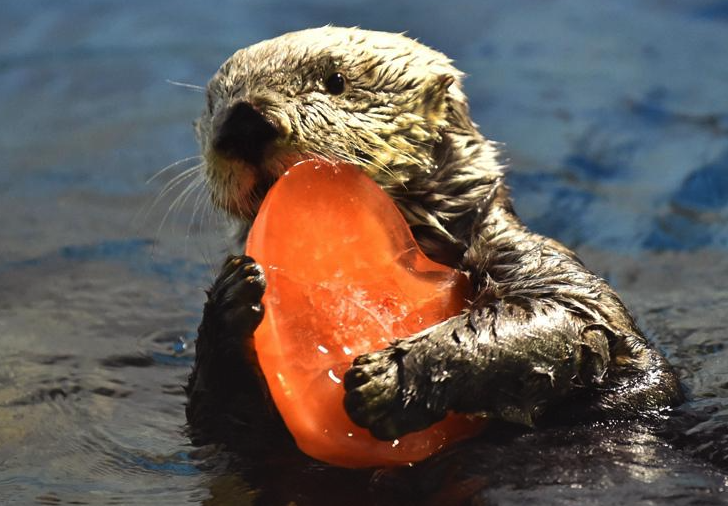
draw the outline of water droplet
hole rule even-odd
[[[173,350],[174,354],[178,355],[183,353],[186,351],[187,347],[187,343],[184,338],[180,336],[177,341],[173,344]]]
[[[329,378],[336,383],[339,384],[343,381],[342,380],[335,376],[333,370],[329,369],[328,374]]]

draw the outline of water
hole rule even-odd
[[[4,1],[0,3],[0,212],[0,504],[44,504],[519,504],[530,501],[548,504],[726,504],[728,429],[728,106],[728,9],[722,0],[569,1],[565,0],[420,2],[416,5],[316,0],[295,3],[272,1],[170,2]],[[196,194],[158,230],[171,199],[147,210],[167,179],[144,182],[168,163],[197,154],[190,124],[204,103],[199,93],[166,83],[166,79],[202,85],[234,49],[289,30],[329,23],[404,32],[448,53],[469,76],[466,84],[474,116],[488,136],[507,143],[516,208],[531,227],[577,248],[589,265],[614,283],[646,332],[678,368],[692,399],[663,434],[632,424],[545,429],[534,433],[500,433],[472,442],[437,461],[396,475],[365,476],[282,461],[233,469],[212,451],[192,449],[183,433],[183,385],[204,295],[227,246],[220,220],[192,212]]]

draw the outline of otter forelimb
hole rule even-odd
[[[186,412],[191,438],[194,444],[225,443],[229,448],[248,455],[292,444],[292,440],[274,407],[258,364],[253,345],[253,333],[263,318],[264,310],[261,300],[266,284],[262,269],[249,256],[228,256],[218,277],[207,293],[208,299],[205,305],[196,343],[196,354],[194,366],[185,389],[188,397]]]
[[[376,437],[390,440],[426,427],[443,418],[448,411],[479,413],[531,426],[540,414],[570,398],[585,410],[601,416],[634,416],[673,404],[681,399],[680,386],[665,359],[650,348],[619,299],[604,281],[584,268],[575,255],[556,242],[525,230],[506,203],[496,201],[474,234],[472,246],[465,254],[463,266],[477,283],[477,297],[468,311],[409,339],[401,340],[383,350],[358,357],[345,377],[345,407],[356,424],[369,428]]]

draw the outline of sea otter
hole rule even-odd
[[[360,165],[395,201],[424,252],[432,259],[468,273],[475,295],[466,312],[380,351],[357,357],[345,377],[345,409],[353,421],[381,439],[390,440],[440,421],[449,411],[478,414],[531,427],[544,417],[625,417],[654,413],[682,401],[679,382],[669,363],[649,344],[616,294],[604,280],[587,270],[574,253],[556,241],[529,231],[514,213],[497,144],[483,137],[471,119],[461,84],[462,75],[444,55],[402,35],[330,26],[291,33],[239,50],[223,64],[207,85],[207,105],[196,125],[213,202],[240,223],[241,242],[267,190],[290,164],[305,158],[317,157]],[[252,336],[263,315],[264,275],[254,258],[230,256],[209,291],[196,346],[196,359],[187,387],[187,416],[194,443],[219,441],[233,448],[242,445],[265,446],[273,439],[291,441],[267,395],[252,345]]]

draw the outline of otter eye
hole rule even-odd
[[[339,95],[343,93],[345,88],[345,79],[343,75],[339,72],[335,72],[328,76],[324,82],[325,87],[328,92],[333,95]]]

